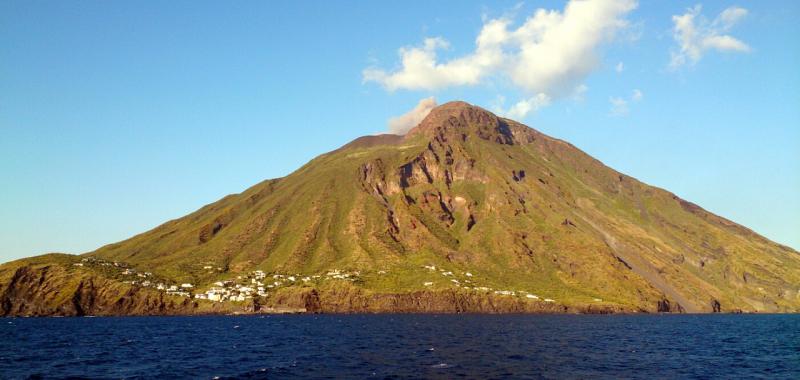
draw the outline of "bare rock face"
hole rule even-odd
[[[710,306],[713,313],[718,313],[722,311],[721,305],[719,301],[715,299],[712,299],[710,302]]]
[[[50,316],[54,315],[67,316],[102,315],[156,315],[193,313],[196,305],[187,299],[175,299],[160,292],[127,285],[91,275],[70,273],[64,268],[57,265],[38,267],[24,266],[17,269],[9,283],[0,295],[0,316]]]
[[[681,313],[685,312],[684,308],[680,304],[673,302],[665,298],[657,302],[657,312],[662,313]]]
[[[471,136],[476,136],[482,139],[504,144],[513,145],[515,141],[509,122],[496,116],[490,112],[464,102],[455,101],[444,104],[432,110],[426,118],[416,127],[409,131],[408,136],[413,137],[419,134],[424,134],[440,141],[459,140],[465,140]]]

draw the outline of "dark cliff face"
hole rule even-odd
[[[192,313],[197,306],[189,300],[173,299],[160,292],[128,285],[86,273],[70,273],[66,268],[56,265],[35,267],[31,266],[24,266],[17,269],[9,282],[0,292],[0,316],[73,316],[96,315],[163,315]]]

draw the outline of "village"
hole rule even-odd
[[[459,280],[452,271],[447,271],[442,268],[438,268],[433,265],[426,265],[422,267],[433,273],[437,272],[444,277],[449,278],[449,280],[455,287],[467,290],[472,290],[484,292],[491,292],[497,295],[508,296],[522,296],[528,299],[535,300],[540,300],[544,302],[551,303],[555,302],[555,300],[548,298],[541,298],[537,295],[526,291],[500,290],[496,290],[490,287],[482,286],[476,286],[473,281],[474,275],[470,272],[463,272],[463,276],[467,278]],[[435,285],[433,281],[428,281],[423,283],[423,286],[428,287]],[[600,301],[602,300],[596,299],[594,301]]]
[[[150,272],[140,272],[125,263],[113,261],[107,261],[99,258],[91,257],[85,257],[80,262],[72,265],[79,267],[93,267],[102,271],[114,278],[122,279],[123,283],[154,289],[166,292],[167,294],[185,297],[191,297],[191,291],[194,285],[186,283],[178,285],[166,280],[158,278]]]
[[[140,272],[124,263],[109,261],[93,257],[88,257],[73,265],[81,267],[99,267],[116,277],[121,278],[124,283],[162,291],[169,295],[215,302],[243,302],[259,297],[267,297],[270,292],[282,287],[309,285],[318,285],[324,281],[333,280],[354,282],[360,278],[362,272],[356,271],[350,272],[336,269],[320,274],[307,275],[295,274],[267,273],[260,269],[230,279],[215,281],[208,289],[201,290],[191,283],[175,283],[158,278],[149,272]],[[534,301],[554,303],[554,299],[541,297],[528,291],[496,289],[478,284],[475,275],[470,272],[455,273],[432,265],[423,265],[421,269],[433,276],[442,276],[448,286],[476,292],[491,293],[502,296],[521,297]],[[441,287],[441,281],[425,281],[421,284],[424,288]],[[206,265],[202,268],[211,272],[222,268]],[[386,270],[380,270],[375,273],[379,276],[388,275]],[[599,302],[603,300],[595,298],[594,301]]]
[[[327,271],[324,275],[276,274],[268,274],[261,270],[257,270],[245,275],[238,276],[234,279],[218,281],[208,290],[194,293],[194,298],[218,302],[230,301],[239,302],[250,300],[257,296],[266,297],[269,291],[282,287],[315,283],[327,279],[335,279],[349,281],[354,281],[359,276],[360,272],[346,272],[338,270]]]

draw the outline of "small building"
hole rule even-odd
[[[208,300],[215,301],[221,301],[223,296],[221,293],[214,290],[210,290],[206,292],[206,297]]]

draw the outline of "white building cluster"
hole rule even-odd
[[[442,268],[438,268],[434,265],[423,265],[422,268],[434,273],[438,273],[444,277],[449,277],[449,281],[453,286],[467,290],[486,292],[490,292],[497,295],[506,296],[515,296],[524,297],[528,299],[537,301],[541,300],[550,303],[555,302],[555,300],[548,298],[541,299],[538,295],[525,291],[503,290],[496,290],[490,287],[482,286],[478,286],[471,280],[475,278],[475,276],[472,272],[462,272],[464,278],[458,278],[458,275],[451,271],[447,271]],[[422,286],[430,287],[436,284],[432,281],[425,281]],[[596,303],[603,300],[595,299]]]
[[[221,280],[214,283],[206,290],[198,291],[193,283],[172,284],[156,279],[151,272],[140,272],[124,263],[112,262],[92,257],[86,257],[74,265],[80,267],[103,266],[105,271],[111,271],[112,275],[122,277],[124,283],[157,289],[171,295],[217,302],[241,302],[254,299],[256,297],[267,297],[270,291],[283,287],[310,284],[318,284],[325,281],[357,281],[361,272],[334,269],[322,274],[312,275],[290,274],[268,274],[261,270],[256,270],[229,280]],[[499,295],[523,297],[532,301],[555,302],[552,298],[543,298],[527,291],[494,289],[486,286],[478,286],[475,282],[480,278],[469,272],[456,273],[431,265],[424,265],[423,268],[432,273],[441,275],[449,286]],[[423,287],[431,287],[436,284],[435,280],[422,282]],[[211,272],[222,268],[207,265],[202,268]],[[386,270],[379,270],[378,275],[386,275]],[[602,299],[594,299],[595,302],[602,302]]]
[[[123,278],[122,282],[128,284],[151,288],[164,291],[170,294],[189,296],[188,292],[174,285],[170,285],[165,281],[158,280],[151,272],[140,272],[124,263],[113,261],[107,261],[99,258],[91,257],[87,257],[82,259],[80,263],[73,264],[76,266],[85,267],[99,267],[106,271],[110,271],[113,276],[119,276]]]
[[[357,272],[349,272],[335,269],[321,275],[282,274],[278,273],[269,275],[260,269],[243,276],[238,276],[234,279],[214,282],[213,286],[204,292],[196,292],[193,298],[219,302],[231,301],[238,302],[250,300],[256,297],[267,297],[269,291],[283,287],[313,283],[334,279],[338,280],[355,281],[361,273]]]

